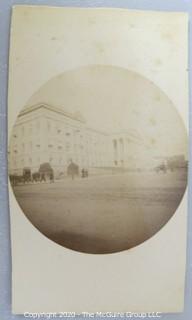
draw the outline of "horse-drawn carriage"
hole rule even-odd
[[[20,183],[24,183],[32,181],[31,169],[27,167],[26,167],[24,168],[23,169],[22,174],[14,173],[16,174],[11,174],[9,175],[10,181],[12,185],[16,185]]]
[[[9,175],[10,181],[13,186],[15,186],[19,184],[33,182],[42,182],[48,180],[51,182],[54,182],[54,172],[50,164],[48,163],[44,163],[42,164],[41,164],[38,171],[36,172],[31,173],[31,169],[27,167],[24,168],[22,174],[11,174]]]
[[[167,171],[167,166],[163,163],[155,167],[155,172],[158,173],[163,172],[161,173],[166,173]]]
[[[49,163],[44,163],[42,164],[41,164],[38,172],[39,176],[39,180],[40,182],[48,180],[50,180],[50,182],[54,182],[54,173],[53,169]]]
[[[185,159],[183,155],[179,156],[174,156],[169,158],[164,162],[163,162],[154,168],[157,173],[162,172],[164,173],[169,172],[181,171],[181,170],[186,172],[188,168],[188,161],[186,160]]]
[[[31,169],[27,167],[26,166],[23,170],[23,181],[24,183],[29,182],[33,181],[32,180]]]
[[[72,161],[71,161],[67,168],[67,175],[71,177],[73,180],[74,178],[74,177],[79,175],[79,166]]]

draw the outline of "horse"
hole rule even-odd
[[[40,173],[38,172],[34,172],[32,175],[32,181],[35,182],[39,182],[40,180]]]

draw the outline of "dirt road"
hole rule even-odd
[[[131,173],[107,176],[95,176],[83,179],[77,178],[73,180],[67,179],[53,183],[21,185],[14,188],[15,195],[21,207],[30,221],[45,235],[54,241],[64,246],[72,249],[89,253],[109,253],[124,250],[132,247],[142,242],[150,237],[158,231],[169,219],[174,213],[180,202],[184,192],[186,184],[186,173],[181,172],[167,173]]]

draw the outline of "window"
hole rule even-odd
[[[28,129],[29,134],[32,134],[32,126],[30,125]]]
[[[69,142],[67,145],[66,143],[66,150],[69,150],[71,146],[70,146]]]
[[[36,125],[36,129],[39,130],[40,128],[40,121],[37,121]]]
[[[50,121],[47,122],[47,127],[49,133],[51,130],[51,125]]]

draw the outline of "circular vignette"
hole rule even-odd
[[[11,137],[9,147],[9,174],[15,196],[24,214],[39,231],[51,240],[67,248],[84,253],[103,254],[118,252],[132,248],[151,238],[168,222],[180,204],[187,185],[187,133],[181,118],[171,101],[157,86],[140,75],[122,68],[110,66],[91,65],[64,72],[50,80],[33,95],[18,116]]]

